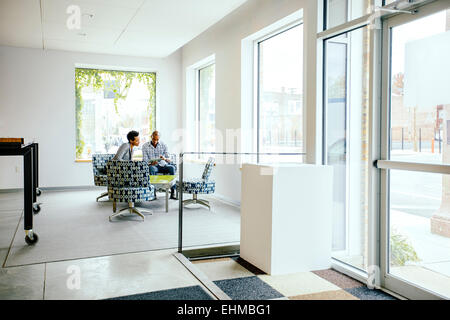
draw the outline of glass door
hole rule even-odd
[[[369,55],[370,31],[368,26],[364,26],[324,40],[324,51],[325,55],[324,68],[324,164],[332,166],[334,170],[333,193],[333,223],[332,242],[333,258],[350,266],[366,272],[368,268],[369,235],[368,231],[369,211],[369,176],[370,172],[369,137],[370,124],[371,120],[369,101]]]
[[[419,9],[416,15],[403,14],[392,17],[384,21],[383,28],[384,35],[383,80],[383,119],[384,129],[383,146],[381,152],[383,161],[378,161],[378,167],[383,169],[381,173],[382,217],[381,230],[382,248],[381,263],[384,286],[409,298],[450,298],[450,114],[450,7],[448,1],[437,1]]]

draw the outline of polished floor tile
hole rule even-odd
[[[16,211],[24,209],[23,208],[24,198],[23,192],[12,192],[10,193],[0,193],[0,212],[5,211]]]
[[[0,300],[43,300],[44,288],[45,266],[44,264],[40,264],[36,265],[8,268],[0,268]]]
[[[0,248],[0,267],[1,269],[6,259],[9,249],[7,248]]]
[[[318,276],[311,272],[303,272],[301,273],[274,276],[266,275],[259,275],[258,277],[275,289],[284,295],[288,297],[320,292],[329,291],[333,291],[341,289],[333,284]]]
[[[15,211],[0,211],[0,267],[2,267],[4,263],[15,233],[17,228],[19,235],[21,234],[24,239],[25,235],[23,228],[23,222],[19,226],[20,218],[23,210]]]
[[[219,280],[239,278],[254,276],[254,274],[246,269],[235,261],[231,259],[227,258],[228,259],[206,261],[201,263],[194,263],[197,268],[200,269],[211,281]]]
[[[146,252],[79,260],[51,263],[47,264],[45,295],[45,299],[104,299],[162,290],[199,285],[199,283],[179,261],[173,256],[174,250]],[[73,281],[78,273],[79,282]]]

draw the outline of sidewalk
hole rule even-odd
[[[409,263],[405,266],[399,267],[392,267],[390,272],[394,275],[404,279],[445,296],[450,297],[450,238],[432,234],[430,230],[430,219],[425,217],[415,215],[396,210],[391,210],[391,228],[395,228],[399,234],[406,236],[419,257],[422,261],[415,263]]]

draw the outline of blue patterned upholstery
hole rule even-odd
[[[183,192],[191,194],[211,194],[215,192],[215,181],[209,180],[212,170],[215,164],[214,158],[209,158],[205,166],[205,168],[201,179],[190,179],[183,181]],[[177,181],[177,189],[179,185],[179,181]]]
[[[93,154],[92,157],[93,170],[94,182],[96,186],[107,186],[107,181],[106,166],[107,162],[113,159],[114,155],[115,154]]]
[[[213,168],[215,164],[215,162],[214,158],[209,158],[205,166],[205,167],[204,171],[202,175],[202,179],[207,181],[209,178],[211,174]]]
[[[149,167],[147,163],[142,161],[109,161],[106,165],[108,181],[108,198],[116,202],[125,202],[129,203],[149,201],[154,200],[155,196],[155,190],[154,186],[150,184],[150,178]]]
[[[185,193],[194,194],[211,194],[215,192],[215,181],[206,181],[202,179],[191,179],[188,181],[183,181],[183,190]],[[178,187],[178,182],[177,185]]]

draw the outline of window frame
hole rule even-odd
[[[331,38],[364,27],[370,27],[371,33],[369,59],[370,63],[369,68],[369,110],[371,118],[369,132],[369,159],[371,163],[376,163],[369,172],[369,187],[368,246],[368,263],[370,267],[368,272],[363,272],[354,267],[332,258],[332,268],[359,280],[381,288],[386,288],[410,297],[423,298],[436,298],[437,296],[417,287],[409,287],[404,281],[400,282],[386,274],[386,233],[386,206],[388,195],[382,192],[389,182],[389,178],[385,170],[379,170],[386,162],[378,160],[384,158],[387,152],[386,139],[388,135],[386,110],[387,106],[386,95],[388,83],[384,80],[388,71],[387,57],[389,50],[389,31],[386,27],[389,21],[402,20],[408,20],[412,16],[407,16],[403,13],[394,13],[390,12],[382,13],[374,20],[373,12],[331,28],[327,29],[327,0],[319,1],[319,11],[324,17],[319,16],[317,30],[317,54],[319,58],[317,64],[317,84],[316,93],[318,110],[323,110],[326,96],[324,83],[325,79],[325,66],[326,58],[325,41]],[[421,0],[408,6],[406,10],[413,10],[417,9],[426,11],[439,5],[440,1],[432,0]],[[324,143],[325,113],[320,123],[321,127],[316,127],[316,134],[322,143],[321,154],[322,164],[325,158],[324,151]],[[384,8],[394,9],[405,0],[398,0],[388,4],[383,0],[381,3]],[[380,4],[380,0],[372,0],[372,9],[376,4]]]
[[[73,69],[74,85],[76,81],[75,78],[75,73],[77,69],[86,69],[115,72],[145,73],[151,73],[155,75],[155,84],[154,101],[155,105],[154,110],[154,125],[155,129],[159,127],[160,123],[160,119],[159,115],[160,107],[159,77],[159,71],[154,69],[147,69],[131,67],[110,66],[91,64],[83,64],[75,63]],[[93,158],[87,159],[78,159],[76,153],[76,148],[77,144],[76,142],[77,136],[76,129],[76,123],[75,126],[75,142],[74,163],[91,163]],[[75,123],[78,116],[75,113]],[[76,104],[76,96],[74,101]]]
[[[261,63],[260,54],[260,47],[261,43],[284,33],[298,26],[304,25],[303,19],[298,19],[285,25],[254,40],[253,46],[254,58],[254,68],[253,66],[254,73],[253,77],[254,89],[253,96],[253,121],[254,125],[253,144],[253,148],[256,153],[256,163],[260,163],[260,115],[260,85],[261,81],[260,76]],[[302,124],[303,138],[303,147],[305,147],[305,142],[306,136],[305,134],[306,130],[304,125],[305,121],[303,120]],[[302,113],[304,118],[305,113],[304,92],[302,95]],[[305,54],[304,49],[304,43],[302,43],[303,54]],[[303,78],[304,80],[304,73]]]
[[[196,84],[195,88],[196,92],[195,97],[195,118],[196,122],[195,135],[195,148],[198,152],[202,152],[201,147],[201,139],[200,135],[201,129],[200,102],[200,96],[201,96],[200,92],[201,88],[200,86],[201,80],[200,82],[201,71],[213,65],[216,66],[215,58],[205,63],[195,69],[195,78]],[[202,155],[198,154],[198,159],[202,159]],[[214,76],[214,82],[216,82],[216,76]]]
[[[382,284],[389,289],[399,293],[411,299],[444,299],[438,293],[422,287],[416,283],[412,283],[407,280],[400,278],[389,272],[389,261],[390,247],[389,243],[390,231],[390,170],[405,170],[411,172],[431,172],[442,175],[447,174],[450,169],[450,165],[446,164],[432,164],[390,160],[391,147],[390,143],[391,139],[391,92],[392,76],[391,72],[392,62],[391,58],[392,42],[392,28],[405,24],[440,11],[446,9],[444,1],[426,1],[418,7],[419,11],[414,16],[410,15],[400,14],[389,17],[383,21],[382,58],[381,66],[383,78],[380,102],[381,108],[381,155],[376,165],[380,175],[380,192],[381,196],[380,203],[380,264],[382,279]]]

